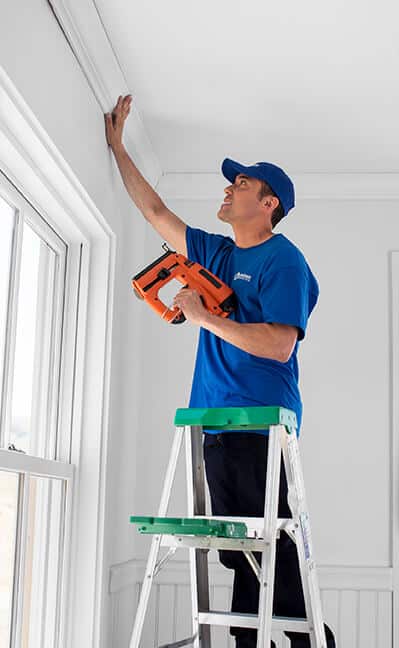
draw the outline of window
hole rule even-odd
[[[18,486],[17,496],[12,490],[8,502],[16,502],[14,509],[5,509],[10,525],[15,514],[15,548],[10,548],[17,564],[12,569],[11,611],[7,608],[7,618],[10,622],[11,648],[20,648],[23,624],[23,569],[26,552],[29,504],[36,497],[35,511],[43,509],[44,505],[37,505],[38,496],[47,508],[53,506],[52,493],[47,497],[34,494],[29,483],[32,477],[50,480],[55,486],[62,481],[59,495],[61,516],[59,543],[56,636],[54,643],[40,633],[50,617],[50,607],[39,609],[32,589],[30,618],[39,610],[44,620],[39,627],[31,626],[30,645],[37,647],[91,646],[99,644],[104,620],[102,608],[108,587],[106,565],[106,479],[108,460],[113,301],[115,289],[116,236],[106,215],[102,213],[12,81],[0,65],[0,168],[12,182],[13,186],[0,173],[1,221],[7,218],[13,235],[8,237],[9,263],[2,254],[1,262],[6,269],[1,278],[7,288],[0,291],[0,299],[7,302],[1,307],[0,336],[0,407],[0,472],[14,475]],[[35,322],[37,334],[32,363],[35,374],[30,403],[29,434],[23,443],[29,443],[29,451],[6,450],[11,440],[11,420],[16,418],[16,401],[13,397],[17,335],[18,290],[24,223],[44,242],[49,251],[49,278],[39,272],[44,280],[51,280],[54,292],[51,298],[49,284],[39,282],[41,293],[35,300],[43,325],[42,330]],[[54,529],[48,524],[44,526],[51,549]],[[6,607],[3,589],[0,598],[0,608]],[[47,295],[47,312],[41,295]],[[47,588],[43,566],[43,588]],[[42,343],[43,362],[39,354]],[[33,399],[40,395],[40,404]],[[0,560],[3,547],[0,541]],[[43,331],[52,332],[51,338]]]
[[[70,533],[70,505],[72,493],[73,469],[69,462],[71,440],[66,432],[71,425],[60,426],[61,392],[61,379],[63,355],[64,309],[68,247],[62,239],[34,209],[3,179],[0,184],[0,376],[1,384],[0,427],[0,648],[37,646],[43,648],[57,648],[64,614],[67,544]]]

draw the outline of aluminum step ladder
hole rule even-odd
[[[198,648],[211,648],[210,626],[215,625],[257,628],[257,648],[270,648],[271,632],[291,631],[309,633],[311,648],[327,648],[316,567],[313,555],[310,526],[297,438],[297,420],[293,411],[280,407],[235,407],[206,409],[198,408],[177,409],[174,421],[176,428],[157,518],[131,516],[130,522],[139,524],[141,533],[154,533],[152,541],[129,648],[145,648],[140,641],[152,584],[156,575],[180,547],[189,550],[192,609],[192,636],[166,645],[159,648],[175,648],[188,645]],[[264,518],[206,517],[205,481],[202,443],[203,429],[221,431],[269,430],[269,435]],[[242,551],[260,582],[259,614],[241,614],[211,610],[209,600],[208,553],[210,549],[224,549]],[[305,619],[272,616],[276,546],[276,540],[283,529],[295,543],[297,550],[306,611]],[[185,445],[188,507],[188,518],[166,518],[175,472],[184,438]],[[278,519],[278,503],[281,457],[282,455],[287,476],[288,498],[292,518]],[[252,552],[263,552],[260,566]],[[159,558],[161,546],[169,548],[164,556]]]

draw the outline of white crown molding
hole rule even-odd
[[[393,583],[392,568],[386,567],[375,567],[317,566],[320,589],[350,590],[393,591]],[[110,567],[109,592],[114,593],[142,582],[145,573],[146,561],[142,559],[133,559]],[[156,577],[156,582],[162,584],[168,584],[185,585],[189,584],[189,562],[173,560],[166,565]],[[210,562],[209,567],[212,584],[218,586],[229,586],[231,582],[231,574],[216,563]]]
[[[297,203],[301,200],[330,200],[334,201],[369,200],[399,200],[399,173],[381,173],[377,174],[367,173],[319,173],[291,174],[295,186]],[[172,173],[164,173],[160,179],[157,190],[164,199],[189,201],[194,200],[217,200],[223,196],[223,189],[228,182],[221,173],[183,173],[174,172]]]
[[[113,107],[119,95],[134,94],[128,87],[124,76],[110,43],[94,3],[90,0],[48,0],[54,12],[87,80],[92,91],[104,113],[109,112]],[[126,145],[133,157],[135,162],[147,179],[153,186],[157,185],[162,172],[158,159],[153,149],[134,101],[133,102],[130,116],[126,123],[124,137]]]

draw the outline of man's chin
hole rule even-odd
[[[219,219],[220,220],[224,222],[229,222],[229,219],[227,214],[223,212],[223,209],[221,209],[217,212],[217,216]]]

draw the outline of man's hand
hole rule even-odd
[[[204,307],[199,294],[195,290],[188,288],[182,288],[174,298],[173,305],[181,309],[187,320],[191,321],[191,322],[200,326],[205,322],[208,312],[206,308]]]
[[[114,152],[117,148],[122,146],[122,135],[125,121],[130,111],[131,103],[132,99],[131,95],[126,95],[125,97],[119,96],[117,103],[111,113],[105,114],[106,138],[108,144]]]

